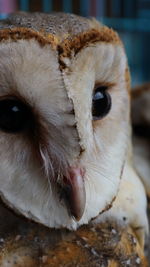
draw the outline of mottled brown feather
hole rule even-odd
[[[0,246],[1,247],[0,254],[0,266],[15,267],[36,267],[34,266],[47,267],[49,266],[54,267],[77,267],[75,266],[84,267],[99,267],[103,266],[108,267],[123,267],[127,266],[138,267],[136,266],[144,267],[148,267],[148,265],[134,232],[130,227],[122,227],[113,222],[102,223],[95,226],[92,225],[80,227],[77,231],[72,232],[65,230],[58,230],[45,228],[39,225],[20,218],[5,209],[1,207],[5,220],[7,217],[7,222],[0,224],[0,233],[1,237]]]

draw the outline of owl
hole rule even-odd
[[[135,232],[141,246],[144,244],[144,236],[148,229],[146,210],[146,195],[144,187],[133,167],[132,160],[131,130],[130,125],[130,78],[127,60],[123,45],[117,33],[93,19],[89,19],[70,14],[56,13],[49,14],[35,13],[17,13],[0,22],[0,195],[3,202],[16,213],[50,228],[75,230],[81,226],[89,223],[96,224],[111,220],[115,221],[121,225],[130,226]]]

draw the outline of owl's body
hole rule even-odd
[[[74,15],[56,14],[47,15],[38,13],[32,14],[21,13],[1,22],[0,29],[0,101],[7,99],[24,104],[27,111],[25,115],[30,122],[19,130],[1,129],[0,138],[0,194],[3,201],[14,210],[35,221],[52,228],[61,228],[76,229],[81,225],[86,224],[91,220],[95,223],[113,219],[122,225],[126,224],[131,226],[136,232],[137,237],[143,246],[143,236],[147,230],[146,197],[144,188],[139,178],[132,167],[130,132],[130,97],[129,93],[130,81],[126,57],[123,46],[117,34],[112,30],[93,20],[84,19]],[[111,99],[111,106],[107,115],[93,120],[92,107],[93,102],[92,98],[96,88],[101,88],[103,94]]]
[[[145,267],[149,266],[146,262],[143,251],[136,237],[134,230],[129,226],[121,226],[111,220],[103,223],[92,225],[91,224],[82,226],[75,231],[67,231],[64,229],[59,230],[47,228],[37,224],[25,220],[13,214],[7,209],[3,208],[3,227],[0,223],[0,235],[3,240],[0,244],[0,266],[3,267],[69,267],[104,267],[102,266],[111,267],[138,267],[136,266]],[[0,206],[2,208],[1,203]]]

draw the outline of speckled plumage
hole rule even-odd
[[[76,15],[71,14],[57,13],[46,14],[42,13],[29,13],[22,12],[14,14],[4,21],[1,22],[0,27],[1,29],[5,28],[9,28],[20,27],[27,28],[40,32],[44,31],[44,32],[56,35],[62,40],[67,36],[71,36],[76,35],[84,31],[86,31],[90,29],[90,24],[88,19],[80,17]]]
[[[0,266],[3,267],[50,267],[98,267],[129,267],[127,266],[136,267],[147,267],[149,266],[144,256],[135,234],[134,230],[129,227],[121,227],[114,222],[107,222],[93,226],[93,225],[84,226],[74,232],[64,230],[48,229],[34,223],[28,222],[18,217],[3,207],[3,210],[0,202],[1,211],[2,209],[4,216],[4,222],[6,219],[8,223],[0,224],[0,250],[1,248],[0,257]]]

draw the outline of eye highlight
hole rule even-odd
[[[32,113],[30,109],[27,105],[15,98],[6,98],[8,99],[4,99],[0,100],[0,130],[10,133],[15,133],[20,132],[26,129],[31,125],[32,117]]]
[[[99,120],[108,114],[111,108],[111,99],[110,95],[107,91],[107,87],[105,86],[99,86],[101,87],[97,87],[96,90],[94,90],[92,102],[92,110],[93,120]]]

